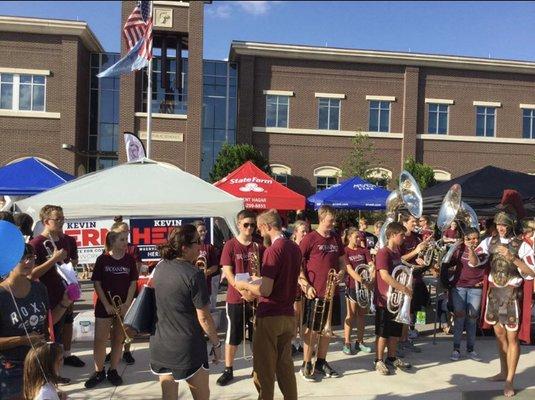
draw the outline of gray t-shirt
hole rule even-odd
[[[9,291],[0,286],[0,337],[25,336],[24,324],[28,332],[36,332],[40,334],[44,334],[47,328],[45,325],[48,313],[48,296],[46,288],[41,282],[31,281],[31,290],[25,298],[15,298],[20,314],[20,316],[14,304],[13,299]],[[0,355],[11,361],[23,361],[30,348],[29,346],[18,346],[18,347],[2,350],[0,351]]]
[[[203,331],[197,319],[196,309],[201,309],[210,302],[204,274],[190,263],[180,260],[163,260],[156,266],[152,283],[155,290],[157,313],[157,321],[155,334],[150,337],[150,362],[170,369],[187,370],[198,368],[207,361],[206,343],[203,337]]]

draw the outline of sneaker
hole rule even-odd
[[[478,353],[473,350],[472,351],[468,351],[467,354],[471,359],[478,362],[482,361],[482,360]]]
[[[70,384],[71,380],[70,378],[63,377],[59,376],[57,380],[58,382],[58,384],[65,385],[66,385]]]
[[[298,351],[297,347],[293,344],[291,346],[291,352],[292,356],[295,356],[298,352]]]
[[[459,350],[454,349],[450,356],[450,360],[454,361],[458,361],[460,359],[461,355]]]
[[[393,360],[392,361],[387,358],[385,362],[385,365],[390,368],[397,369],[401,369],[399,370],[405,371],[412,368],[412,364],[402,361],[401,359],[397,358]]]
[[[102,371],[96,372],[85,382],[84,386],[89,389],[90,389],[96,386],[100,383],[103,382],[106,377],[106,373],[104,369]]]
[[[404,358],[406,353],[400,341],[397,346],[397,350],[396,353],[397,357],[402,358]]]
[[[80,368],[85,366],[85,362],[84,362],[78,357],[74,355],[70,355],[70,356],[64,358],[64,365],[73,366],[71,367],[76,367]]]
[[[300,372],[304,380],[310,382],[316,382],[320,381],[312,366],[311,363],[307,363],[307,364],[303,366],[300,370]]]
[[[415,353],[421,353],[422,349],[414,345],[414,343],[410,340],[406,341],[408,342],[403,343],[403,345],[402,345],[405,350],[411,351]]]
[[[339,373],[336,371],[325,361],[319,365],[316,365],[316,371],[320,376],[324,376],[326,378],[336,378],[340,377]]]
[[[111,352],[106,355],[104,363],[107,364],[109,364],[111,361]]]
[[[122,385],[123,381],[121,377],[119,375],[116,369],[109,369],[107,373],[107,379],[111,384],[115,386],[119,386]]]
[[[408,333],[408,338],[413,340],[417,338],[419,336],[419,332],[415,329],[410,329]]]
[[[224,386],[226,385],[233,380],[233,373],[232,369],[226,368],[222,374],[218,379],[216,382],[218,386]]]
[[[352,349],[351,344],[347,343],[343,346],[342,352],[347,355],[353,355],[357,353]]]
[[[375,369],[379,374],[384,375],[390,375],[390,373],[391,373],[389,369],[382,360],[378,360],[380,361],[375,362]]]
[[[122,357],[123,361],[128,365],[132,365],[135,363],[135,359],[133,357],[131,352],[129,351],[126,352],[125,351]]]
[[[361,350],[359,351],[363,351],[365,353],[370,353],[372,352],[372,348],[371,347],[366,345],[363,343],[355,342],[355,348]]]

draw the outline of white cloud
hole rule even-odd
[[[206,14],[221,19],[227,19],[234,13],[238,14],[242,12],[250,15],[257,16],[266,15],[271,10],[273,5],[281,2],[279,1],[219,1],[207,6]]]

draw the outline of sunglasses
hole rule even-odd
[[[245,228],[256,228],[257,224],[256,226],[256,223],[244,223],[243,226]]]

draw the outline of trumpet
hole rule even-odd
[[[355,280],[355,286],[356,298],[358,306],[362,308],[368,308],[371,303],[371,291],[367,288],[366,284],[370,283],[372,279],[370,270],[370,266],[366,264],[361,264],[356,267],[355,272],[359,274],[362,278],[362,283]]]
[[[118,295],[112,296],[110,291],[108,291],[108,294],[110,298],[112,307],[113,307],[115,314],[115,315],[121,326],[125,336],[125,343],[128,344],[132,342],[132,339],[128,334],[121,315],[121,311],[120,308],[123,304],[121,297]]]
[[[198,268],[206,275],[206,272],[208,268],[208,264],[207,260],[205,256],[199,256],[196,261],[194,265]]]
[[[390,285],[387,292],[387,310],[393,314],[396,314],[394,321],[404,324],[410,324],[410,297],[406,294],[399,290],[395,289]],[[402,264],[396,266],[392,272],[392,277],[403,286],[412,287],[412,274],[414,267],[410,264],[402,262]]]

